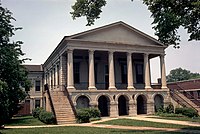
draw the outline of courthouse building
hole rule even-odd
[[[120,21],[112,24],[107,25],[70,36],[65,36],[48,58],[43,65],[44,76],[43,80],[44,84],[48,84],[49,92],[45,91],[44,94],[44,101],[47,110],[53,110],[59,124],[69,122],[74,120],[75,109],[81,108],[92,107],[99,108],[102,116],[116,117],[123,115],[152,114],[160,107],[167,106],[170,101],[170,97],[169,90],[166,85],[165,60],[164,61],[165,53],[165,48],[167,47],[155,39],[125,23]],[[160,65],[160,70],[158,70],[161,75],[161,84],[151,85],[150,59],[159,57]]]

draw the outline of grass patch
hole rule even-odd
[[[4,125],[9,126],[28,126],[41,125],[45,125],[45,124],[38,120],[38,119],[31,116],[24,116],[20,117],[14,117],[6,124]]]
[[[164,123],[159,123],[147,121],[142,121],[130,119],[115,119],[117,120],[113,120],[104,122],[96,123],[99,124],[103,124],[114,125],[129,126],[147,127],[163,128],[173,128],[188,129],[200,130],[200,127],[192,127],[184,125],[180,125],[176,124],[177,125]]]
[[[40,128],[22,129],[8,129],[0,130],[0,133],[3,134],[57,134],[55,133],[62,134],[183,134],[185,133],[176,132],[172,132],[154,131],[147,131],[131,130],[127,130],[113,129],[99,128],[81,127],[55,127],[53,128]]]
[[[165,119],[172,120],[185,121],[197,122],[200,123],[200,117],[196,117],[190,118],[185,116],[179,117],[171,117],[163,116],[159,116],[157,117],[149,117],[152,118]]]

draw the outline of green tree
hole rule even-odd
[[[200,78],[200,74],[198,73],[192,73],[188,70],[180,68],[175,69],[171,70],[169,75],[167,77],[167,82],[173,82],[187,80],[191,79]]]
[[[14,114],[16,114],[19,109],[19,107],[18,103],[21,101],[25,98],[26,94],[23,89],[23,87],[29,87],[30,85],[27,78],[27,72],[23,66],[22,67],[22,63],[27,59],[20,59],[24,54],[21,50],[21,46],[22,42],[20,41],[10,41],[10,39],[14,34],[14,32],[21,28],[16,28],[10,23],[15,20],[12,16],[12,13],[7,9],[3,7],[2,6],[0,2],[0,125],[11,118]]]
[[[200,40],[200,1],[198,0],[143,0],[143,3],[148,6],[149,11],[153,14],[150,16],[154,19],[152,23],[154,25],[153,29],[155,30],[155,35],[157,35],[160,41],[166,45],[173,45],[178,48],[179,46],[180,37],[177,32],[181,25],[184,29],[186,29],[189,35],[189,41],[194,40]],[[102,11],[102,6],[103,8],[106,4],[106,0],[76,0],[75,4],[72,7],[73,11],[71,12],[73,19],[75,19],[79,17],[85,16],[87,20],[87,26],[93,25],[96,19],[100,18],[99,16]]]

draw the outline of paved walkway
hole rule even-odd
[[[122,118],[138,120],[148,121],[164,123],[175,124],[181,125],[194,126],[200,127],[200,123],[185,121],[165,120],[167,119],[150,118],[152,117],[148,116],[139,116],[129,117],[123,116],[125,117],[113,118],[101,118],[103,119],[99,121],[95,121],[91,123],[76,124],[72,124],[54,125],[50,125],[32,126],[5,126],[5,128],[34,128],[51,127],[68,126],[82,126],[89,127],[106,128],[122,129],[127,130],[155,130],[160,131],[177,132],[192,133],[196,134],[200,134],[200,130],[187,130],[183,129],[169,128],[163,128],[145,127],[141,127],[135,126],[137,127],[131,126],[125,126],[113,125],[95,124],[96,123],[112,120],[117,119],[124,119]]]

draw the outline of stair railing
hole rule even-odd
[[[54,116],[56,120],[56,115],[53,103],[49,89],[49,88],[48,84],[45,84],[44,87],[45,91],[47,91],[48,98],[50,103],[51,110],[54,115]],[[57,119],[56,122],[57,124]]]
[[[77,114],[77,113],[74,105],[72,101],[69,93],[65,84],[64,87],[66,94],[67,97],[71,106],[73,112],[76,118]]]
[[[198,110],[196,108],[186,101],[185,100],[185,99],[181,97],[178,93],[181,93],[177,90],[175,89],[171,90],[170,88],[170,91],[171,95],[175,97],[174,94],[175,94],[182,100],[180,101],[181,100],[177,101],[182,103],[182,101],[183,101],[192,108],[196,111],[198,112]],[[176,99],[178,99],[177,97]],[[180,103],[179,102],[179,104],[180,104]]]
[[[184,90],[186,89],[182,88],[178,83],[177,85],[178,87],[183,90],[183,92],[190,96],[192,99],[196,101],[200,104],[200,101],[186,91]],[[194,102],[199,108],[200,106],[198,105]],[[188,97],[183,94],[183,95],[189,99]],[[182,93],[180,91],[177,92]],[[192,101],[192,100],[191,99],[191,101]]]

